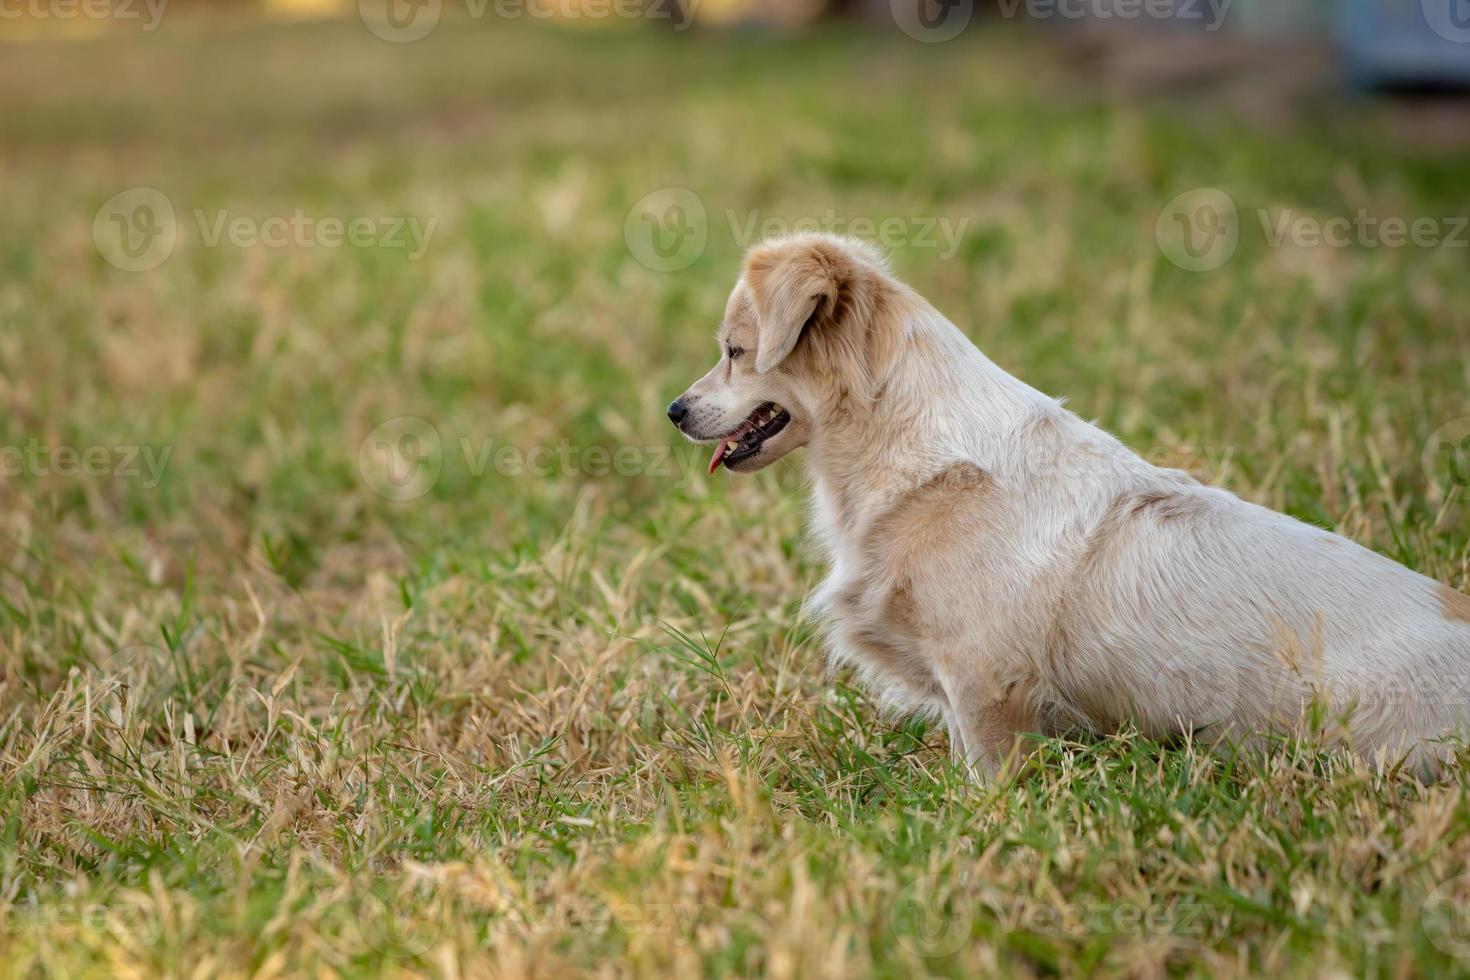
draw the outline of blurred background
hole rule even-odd
[[[298,524],[339,501],[329,489],[361,468],[353,452],[376,427],[406,415],[479,439],[666,444],[659,408],[708,355],[704,336],[745,247],[766,235],[814,227],[876,239],[983,343],[1062,390],[1094,395],[1100,417],[1139,421],[1117,385],[1146,377],[1111,343],[1070,359],[1063,348],[1139,327],[1133,293],[1185,316],[1156,336],[1174,384],[1216,388],[1200,358],[1167,345],[1212,344],[1242,314],[1198,305],[1215,291],[1247,309],[1311,293],[1311,312],[1287,311],[1271,335],[1284,341],[1290,319],[1344,310],[1406,292],[1421,301],[1464,265],[1470,142],[1470,22],[1460,0],[39,0],[0,0],[0,158],[7,194],[2,206],[9,445],[21,447],[39,425],[49,447],[69,425],[87,445],[136,431],[179,450],[163,489],[131,500],[157,517],[160,501],[214,502],[242,543],[263,532],[311,542]],[[658,486],[566,479],[510,496],[531,511],[581,491],[636,496]],[[89,514],[132,486],[61,482],[62,496]],[[394,438],[380,465],[412,467],[425,440]],[[421,532],[443,526],[377,507],[367,512]],[[493,482],[464,478],[457,490],[494,494]],[[1427,318],[1435,339],[1458,339],[1440,317]],[[426,503],[465,475],[451,465]]]
[[[111,30],[156,30],[162,20],[217,23],[247,20],[323,20],[358,15],[398,42],[419,38],[460,16],[605,28],[637,22],[675,31],[747,29],[796,33],[844,21],[882,30],[900,30],[923,42],[938,43],[1009,21],[1061,32],[1067,42],[1119,48],[1095,54],[1160,85],[1167,80],[1206,82],[1274,60],[1260,50],[1269,46],[1277,62],[1295,52],[1331,57],[1340,77],[1356,87],[1432,91],[1460,89],[1470,83],[1464,48],[1470,24],[1463,0],[8,0],[0,14],[0,37],[12,41],[52,37],[88,37]]]

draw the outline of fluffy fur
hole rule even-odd
[[[800,446],[808,446],[816,535],[831,568],[812,605],[827,618],[832,656],[855,666],[888,703],[943,718],[957,757],[985,773],[996,773],[1028,732],[1111,731],[1130,724],[1153,736],[1239,737],[1300,726],[1309,705],[1323,706],[1348,744],[1379,762],[1407,761],[1428,772],[1451,754],[1441,740],[1459,729],[1470,690],[1470,598],[1354,543],[1147,462],[1110,435],[997,367],[938,311],[890,274],[883,256],[867,244],[828,236],[801,236],[764,243],[750,252],[721,327],[722,360],[670,408],[687,436],[718,443],[774,402],[792,421],[731,470],[757,470]]]

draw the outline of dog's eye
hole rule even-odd
[[[730,344],[727,348],[727,355],[732,360],[738,359],[742,355],[745,353],[744,349]]]

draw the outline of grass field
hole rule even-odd
[[[749,479],[703,476],[704,456],[677,442],[662,407],[716,357],[712,336],[747,233],[808,219],[892,225],[895,266],[1003,365],[1158,459],[1190,466],[1242,495],[1338,531],[1462,590],[1470,588],[1470,506],[1451,446],[1470,433],[1470,249],[1274,244],[1258,215],[1430,218],[1447,238],[1470,207],[1470,153],[1416,151],[1387,138],[1376,108],[1339,106],[1266,129],[1204,100],[1140,106],[1063,75],[1034,41],[1002,31],[935,45],[838,30],[796,40],[455,22],[410,45],[384,43],[355,21],[200,27],[183,17],[154,31],[4,47],[0,55],[0,844],[0,973],[12,975],[723,975],[1422,975],[1470,972],[1470,779],[1429,787],[1299,745],[1232,760],[1130,738],[1046,744],[1030,777],[974,788],[949,766],[944,733],[882,716],[846,676],[829,677],[799,604],[821,572],[804,546],[801,460]],[[1188,272],[1160,250],[1157,218],[1178,194],[1218,187],[1239,207],[1239,249],[1217,269]],[[931,246],[924,226],[964,231]]]

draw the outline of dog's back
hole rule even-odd
[[[1464,616],[1464,596],[1348,540],[1211,488],[1189,483],[1162,471],[1152,484],[1122,492],[1090,541],[1057,627],[1058,690],[1104,727],[1130,718],[1153,735],[1178,732],[1182,724],[1234,734],[1292,728],[1313,701],[1327,710],[1329,720],[1344,719],[1354,747],[1370,755],[1382,748],[1393,754],[1449,733],[1467,717],[1470,695],[1470,617]]]

